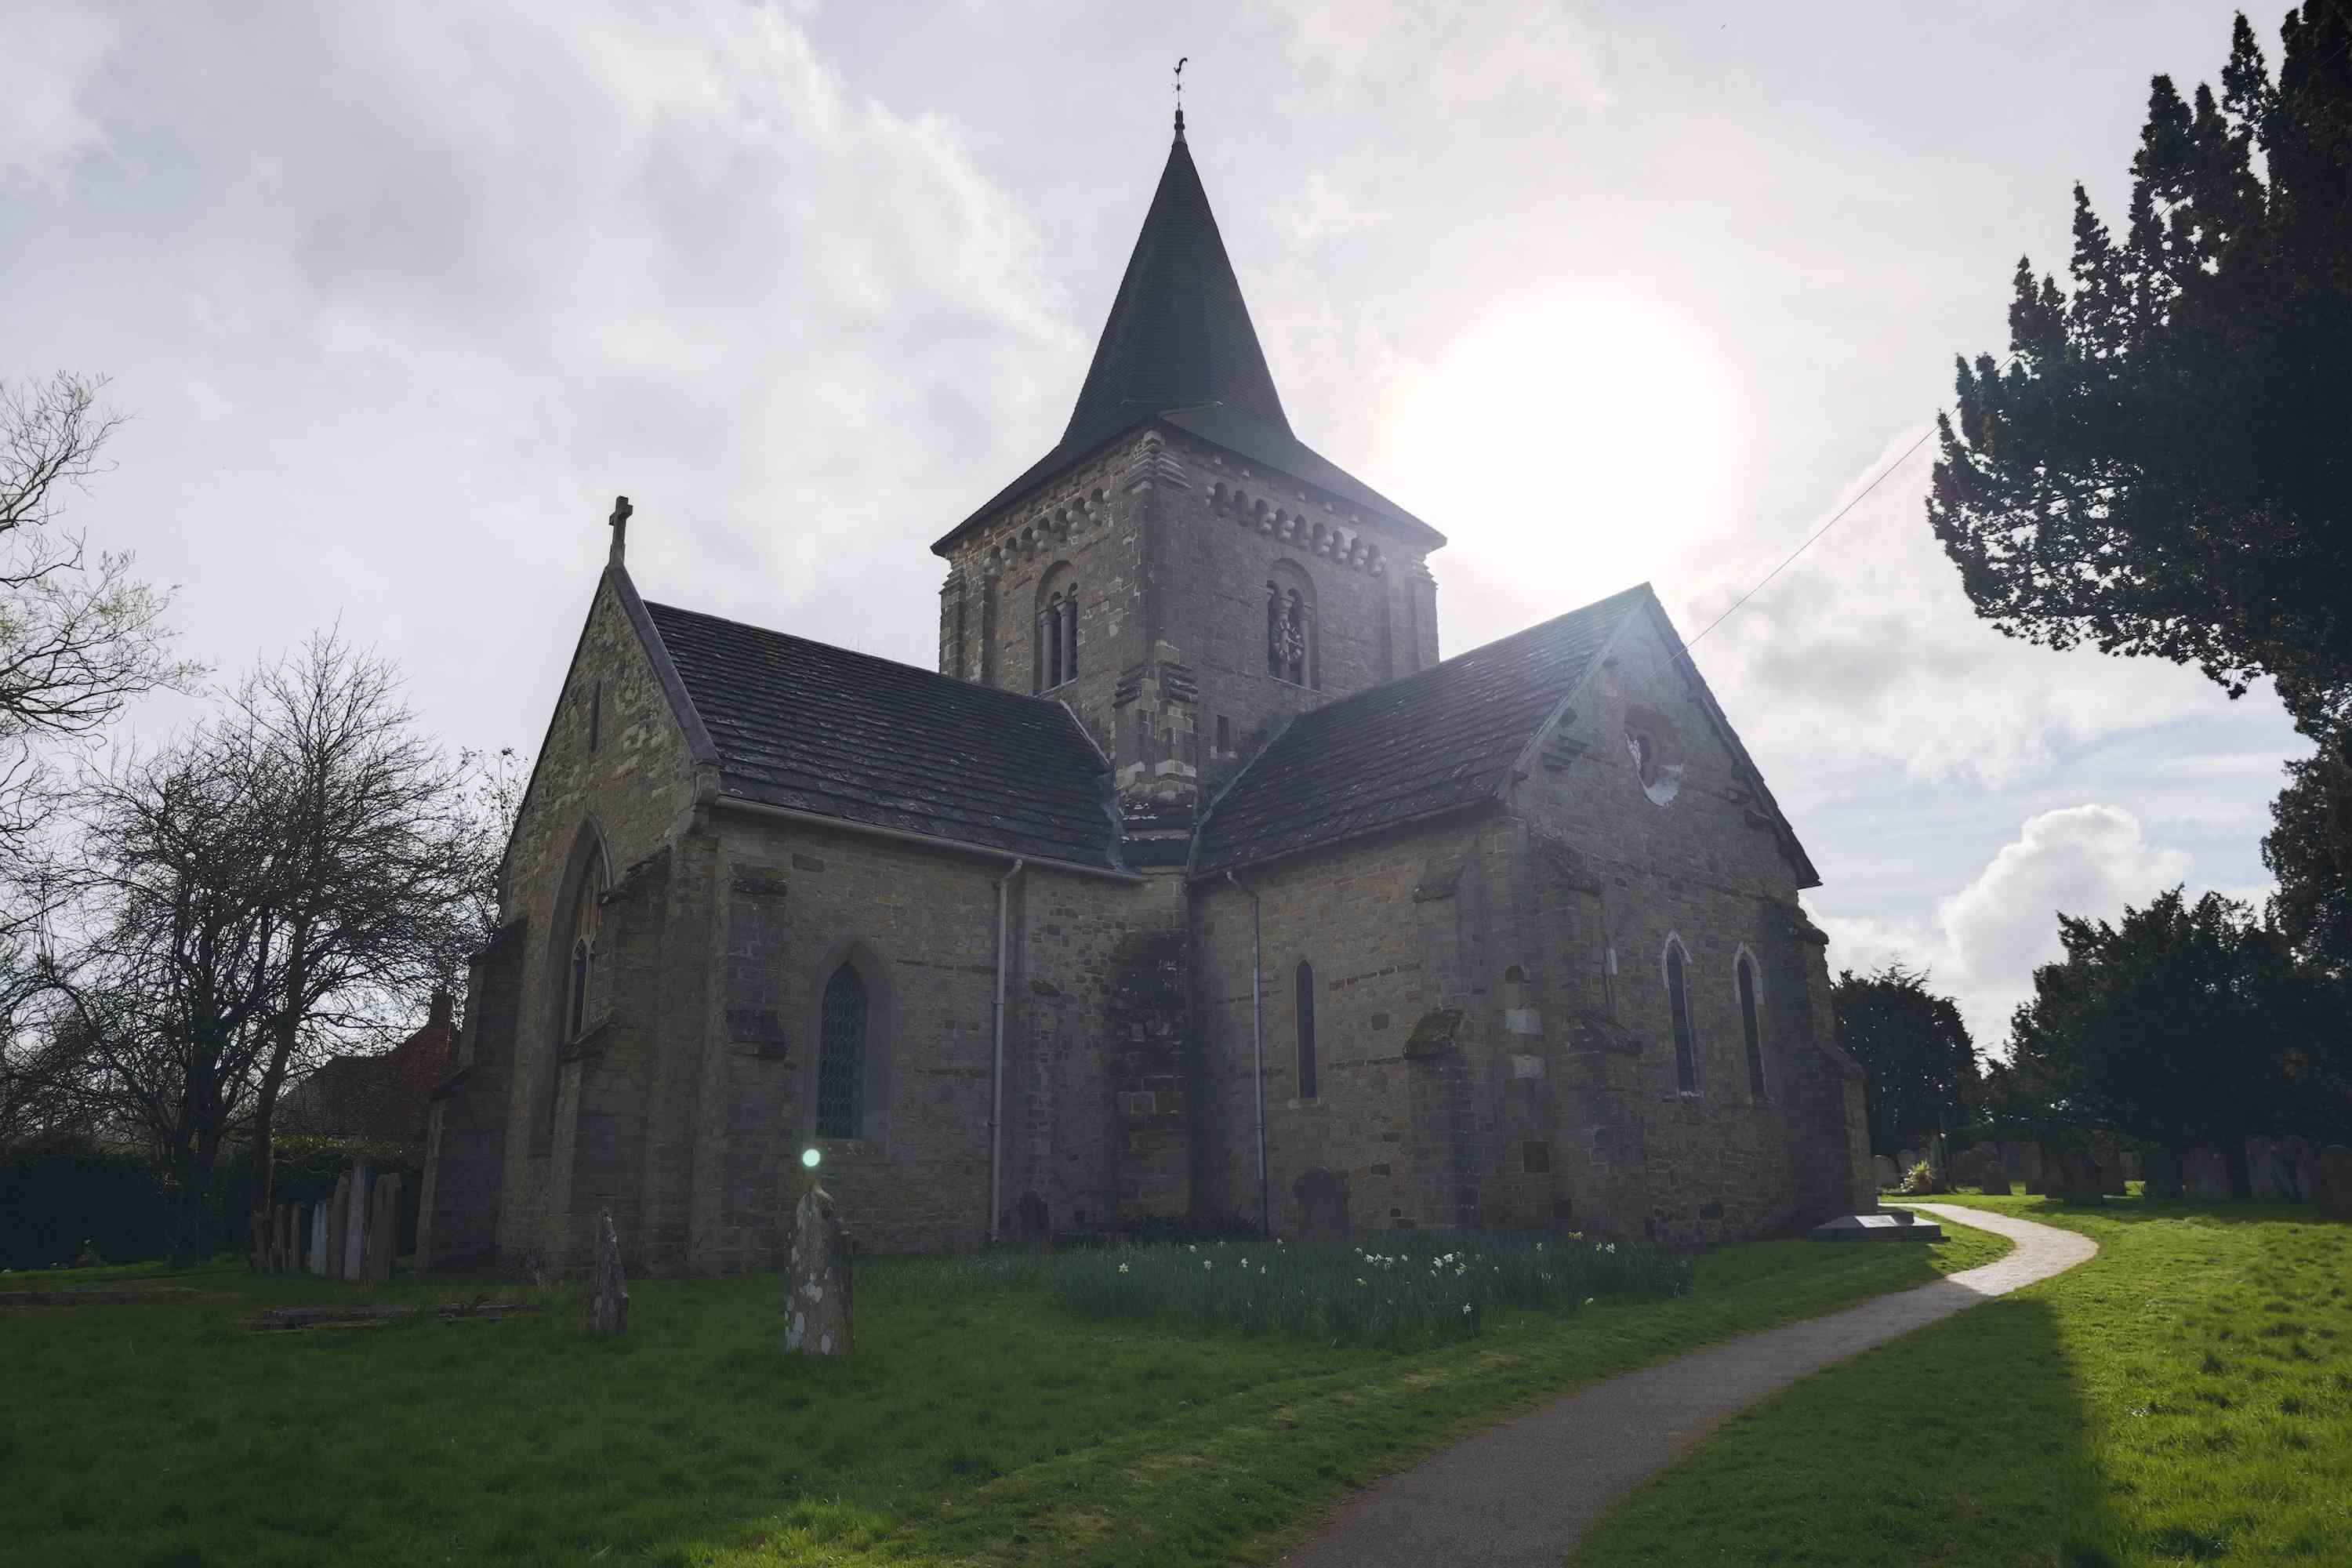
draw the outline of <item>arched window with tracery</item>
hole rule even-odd
[[[1076,678],[1079,671],[1078,591],[1066,563],[1049,572],[1040,586],[1033,631],[1034,670],[1033,689],[1043,692]]]
[[[1311,584],[1300,574],[1294,576],[1286,573],[1266,581],[1266,669],[1270,676],[1301,686],[1317,686],[1316,623]]]
[[[1315,1005],[1313,971],[1309,963],[1303,961],[1297,964],[1295,976],[1297,1076],[1297,1097],[1303,1100],[1318,1097],[1318,1063],[1315,1030]]]
[[[854,964],[845,961],[833,973],[825,985],[822,1002],[816,1091],[816,1133],[821,1138],[847,1140],[865,1136],[869,1005],[866,985]]]
[[[1672,1024],[1677,1089],[1684,1093],[1696,1093],[1698,1089],[1696,1058],[1696,1038],[1687,995],[1685,952],[1679,939],[1670,937],[1665,950],[1664,969]]]
[[[1751,1096],[1761,1100],[1767,1091],[1760,1034],[1760,1018],[1756,972],[1752,957],[1743,950],[1736,962],[1736,982],[1742,1025]]]

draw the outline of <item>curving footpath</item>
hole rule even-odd
[[[1997,1262],[1836,1312],[1747,1336],[1644,1370],[1612,1377],[1464,1441],[1340,1504],[1311,1538],[1281,1560],[1302,1568],[1443,1568],[1450,1563],[1557,1568],[1602,1513],[1649,1476],[1678,1460],[1726,1418],[1815,1371],[1979,1303],[2072,1268],[2095,1254],[2096,1244],[2075,1233],[2013,1217],[1950,1205],[1916,1205],[1920,1211],[2011,1237],[2017,1247]]]

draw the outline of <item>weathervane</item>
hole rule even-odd
[[[1183,138],[1184,121],[1181,105],[1181,73],[1190,57],[1180,57],[1173,72],[1173,88],[1176,102],[1174,123],[1176,139],[1181,142]]]

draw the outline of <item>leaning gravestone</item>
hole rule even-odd
[[[1881,1191],[1892,1189],[1899,1184],[1901,1178],[1897,1172],[1895,1161],[1884,1154],[1874,1155],[1874,1164],[1877,1184]]]
[[[2152,1200],[2176,1200],[2183,1196],[2183,1179],[2181,1163],[2176,1153],[2168,1149],[2158,1149],[2150,1152],[2144,1159],[2143,1196]]]
[[[794,1209],[788,1285],[786,1351],[825,1356],[850,1354],[852,1334],[851,1302],[852,1280],[849,1240],[835,1211],[831,1194],[824,1191],[812,1171],[803,1180],[803,1190]]]
[[[2315,1162],[2315,1198],[2326,1216],[2342,1219],[2352,1219],[2352,1149],[2341,1144],[2330,1144],[2319,1152]]]
[[[2184,1163],[2184,1186],[2188,1198],[2200,1203],[2225,1203],[2232,1200],[2225,1156],[2210,1147],[2200,1145],[2190,1150]]]
[[[1317,1166],[1303,1173],[1294,1183],[1294,1194],[1300,1206],[1302,1242],[1344,1244],[1349,1236],[1348,1177]]]
[[[625,1331],[629,1300],[616,1233],[609,1210],[602,1215],[592,1288],[586,1310],[586,1327],[591,1333],[618,1334]]]

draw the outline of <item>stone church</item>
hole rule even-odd
[[[1651,589],[1640,584],[1449,659],[1439,658],[1432,526],[1302,443],[1291,429],[1182,134],[1177,135],[1065,435],[1043,458],[942,535],[937,673],[643,598],[625,564],[625,502],[504,861],[504,926],[474,961],[457,1060],[432,1106],[419,1259],[428,1268],[579,1267],[609,1210],[635,1268],[711,1273],[777,1264],[800,1154],[814,1145],[864,1247],[911,1250],[1171,1221],[1301,1229],[1548,1226],[1691,1242],[1752,1237],[1875,1205],[1859,1068],[1834,1042],[1823,935],[1799,908],[1815,869]]]

